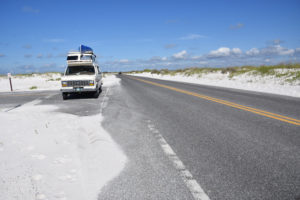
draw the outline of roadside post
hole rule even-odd
[[[9,79],[11,92],[13,91],[12,83],[11,78],[11,73],[7,73],[7,75]]]

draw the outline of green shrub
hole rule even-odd
[[[171,74],[169,73],[171,72],[167,69],[161,69],[160,72],[160,74],[165,75]]]
[[[28,89],[32,90],[37,89],[37,86],[33,86]]]
[[[175,70],[175,73],[180,73],[184,71],[183,69],[179,69]]]
[[[286,81],[291,83],[298,80],[300,81],[300,71],[295,72],[291,73],[292,75],[289,76],[293,78],[290,78],[286,79]]]
[[[156,69],[153,69],[151,72],[151,74],[160,74],[160,71]]]
[[[270,75],[271,74],[275,74],[274,69],[277,69],[273,66],[261,66],[255,69],[255,70],[262,75],[268,75],[266,74]]]

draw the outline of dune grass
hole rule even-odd
[[[60,81],[62,79],[60,78],[51,78],[46,81]]]
[[[28,89],[32,90],[37,89],[37,86],[33,86]]]
[[[300,62],[295,64],[281,64],[269,66],[261,65],[263,66],[237,66],[222,68],[208,68],[210,67],[202,68],[198,68],[196,67],[180,69],[173,70],[165,69],[147,69],[139,71],[131,71],[126,73],[137,73],[135,74],[147,72],[153,74],[162,75],[167,75],[174,76],[178,74],[186,76],[196,76],[200,78],[205,74],[214,73],[220,73],[228,76],[228,78],[233,78],[233,77],[248,73],[249,75],[260,76],[273,76],[277,78],[281,78],[286,79],[284,80],[288,82],[292,82],[300,80]]]

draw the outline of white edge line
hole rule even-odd
[[[187,187],[189,189],[195,200],[210,200],[210,199],[199,184],[193,177],[189,170],[187,169],[183,163],[176,154],[171,147],[166,141],[161,134],[157,134],[156,136],[160,145],[164,152],[173,164],[175,168],[179,171],[180,175]]]
[[[102,103],[101,101],[100,113],[102,114],[103,107],[105,100],[106,95],[107,96],[109,89],[109,87],[108,87],[103,98]]]

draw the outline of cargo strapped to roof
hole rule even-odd
[[[80,45],[79,50],[80,53],[93,53],[93,49],[89,47],[84,45]]]

